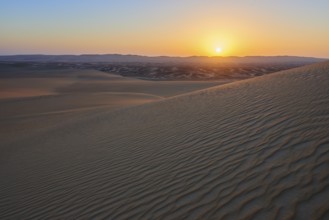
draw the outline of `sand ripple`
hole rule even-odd
[[[114,112],[102,113],[79,119],[64,127],[36,133],[34,137],[18,140],[1,147],[0,174],[0,219],[7,219],[329,219],[329,62],[285,71],[272,75],[225,85]]]

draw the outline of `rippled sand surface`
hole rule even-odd
[[[66,123],[37,130],[28,136],[3,138],[0,158],[0,219],[7,219],[329,219],[329,62],[279,72],[274,74],[215,87],[114,111],[87,111],[80,117],[75,117]]]

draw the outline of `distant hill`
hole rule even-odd
[[[257,56],[235,57],[209,57],[203,56],[181,57],[171,57],[163,56],[153,57],[134,55],[108,54],[102,55],[97,55],[88,54],[84,55],[22,55],[0,56],[0,61],[19,62],[71,62],[80,63],[91,62],[114,63],[198,63],[202,62],[209,63],[228,62],[247,63],[310,63],[321,62],[327,60],[322,58],[305,57],[287,56]]]

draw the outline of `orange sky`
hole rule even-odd
[[[233,1],[197,0],[143,0],[137,1],[129,0],[113,1],[96,0],[92,1],[60,0],[51,2],[39,0],[21,1],[18,5],[17,1],[3,0],[0,4],[0,54],[55,54],[110,53],[183,56],[201,55],[212,56],[289,55],[323,57],[329,57],[329,14],[327,10],[329,6],[329,1],[321,0],[316,1],[296,0],[285,1],[281,0],[237,0]],[[216,48],[222,48],[222,53],[215,53]]]

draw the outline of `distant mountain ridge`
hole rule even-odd
[[[329,59],[309,57],[285,56],[257,56],[235,57],[236,56],[228,57],[210,57],[202,56],[180,57],[158,56],[152,57],[148,56],[132,55],[110,54],[105,54],[101,55],[95,54],[84,54],[82,55],[18,55],[0,56],[0,61],[13,62],[68,62],[81,63],[90,62],[113,63],[195,63],[204,62],[209,63],[226,62],[249,63],[280,63],[284,62],[291,63],[310,63],[321,62]]]

